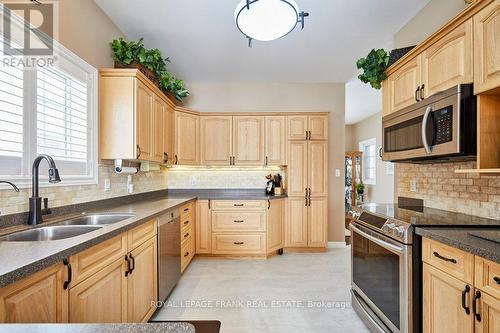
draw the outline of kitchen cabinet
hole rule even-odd
[[[183,272],[189,265],[193,258],[195,254],[195,250],[196,232],[195,228],[196,224],[196,205],[194,201],[192,201],[180,207],[180,221],[181,253],[181,272]]]
[[[162,163],[164,159],[163,153],[164,127],[162,116],[165,106],[173,107],[167,97],[141,73],[135,69],[104,69],[100,71],[99,92],[99,119],[100,159],[108,159],[141,160]]]
[[[384,101],[383,102],[384,109],[382,114],[385,116],[417,102],[418,97],[417,89],[421,84],[421,71],[419,63],[421,59],[420,57],[416,57],[409,61],[399,69],[390,75],[388,77],[383,83],[383,97],[388,100]]]
[[[267,236],[267,240],[266,245],[268,254],[282,249],[284,248],[284,222],[285,210],[284,199],[277,199],[268,201],[268,208],[266,212]]]
[[[492,2],[473,17],[474,33],[474,88],[476,94],[500,87],[500,35],[498,32],[500,29],[500,0],[496,0]]]
[[[307,171],[308,175],[307,179],[309,190],[309,196],[314,197],[322,197],[328,195],[328,142],[322,141],[312,141],[308,143]]]
[[[475,333],[496,333],[500,332],[500,299],[492,297],[486,293],[480,293],[479,303],[478,306],[481,311],[481,321],[475,320]]]
[[[10,285],[8,285],[0,289],[0,323],[64,323],[68,321],[68,291],[63,288],[64,281],[67,279],[67,271],[65,266],[60,263],[43,270]]]
[[[288,129],[287,127],[288,136],[288,140],[328,140],[328,115],[295,115],[293,116],[288,116],[287,119]]]
[[[211,227],[211,204],[209,200],[197,200],[196,205],[196,251],[194,251],[198,254],[209,254],[212,252],[211,239],[212,228]]]
[[[309,199],[308,214],[308,240],[307,247],[326,247],[327,243],[328,200],[327,198],[321,197],[312,197]]]
[[[175,111],[175,150],[174,163],[180,165],[200,165],[200,133],[199,115]]]
[[[233,152],[233,136],[232,132],[233,118],[232,116],[201,116],[200,119],[201,147],[201,165],[231,165],[231,161]]]
[[[280,166],[286,164],[286,116],[265,116],[265,165],[273,165]]]
[[[260,116],[233,116],[233,165],[264,165],[265,154],[264,135],[264,117]]]
[[[305,196],[305,190],[308,186],[308,142],[304,141],[288,141],[288,173],[287,177],[288,181],[288,187],[287,191],[289,197],[298,196]]]
[[[163,110],[163,115],[162,119],[163,123],[163,132],[162,136],[163,144],[163,150],[162,163],[174,163],[174,143],[175,137],[174,133],[175,127],[175,118],[174,111],[173,107],[168,104],[165,104]]]
[[[253,234],[225,234],[215,233],[212,240],[213,248],[213,254],[232,255],[261,255],[265,254],[265,237],[263,233]]]
[[[308,207],[305,198],[289,197],[286,202],[286,213],[285,236],[285,247],[308,247]]]

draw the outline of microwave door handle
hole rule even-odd
[[[427,154],[431,154],[432,152],[431,146],[429,144],[427,139],[427,135],[426,131],[428,119],[429,116],[432,111],[432,107],[430,106],[428,106],[423,117],[422,126],[422,140],[425,150]]]

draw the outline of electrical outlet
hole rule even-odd
[[[104,190],[105,192],[109,192],[110,191],[111,183],[110,185],[110,180],[109,178],[105,178],[104,181]]]
[[[340,169],[336,169],[335,171],[335,175],[336,177],[340,177],[341,174]]]
[[[413,192],[417,192],[417,181],[414,179],[410,181],[410,191]]]

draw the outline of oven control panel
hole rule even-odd
[[[386,223],[382,226],[381,231],[385,234],[392,237],[404,242],[408,241],[409,235],[408,229],[410,228],[410,225],[406,223],[402,223],[402,222],[390,219],[388,219]]]

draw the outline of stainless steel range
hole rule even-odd
[[[415,232],[415,227],[459,227],[498,226],[500,221],[424,207],[421,201],[399,197],[399,204],[364,204],[351,210],[352,221],[351,227],[352,277],[352,292],[353,307],[373,332],[422,332],[422,283],[421,238]]]

